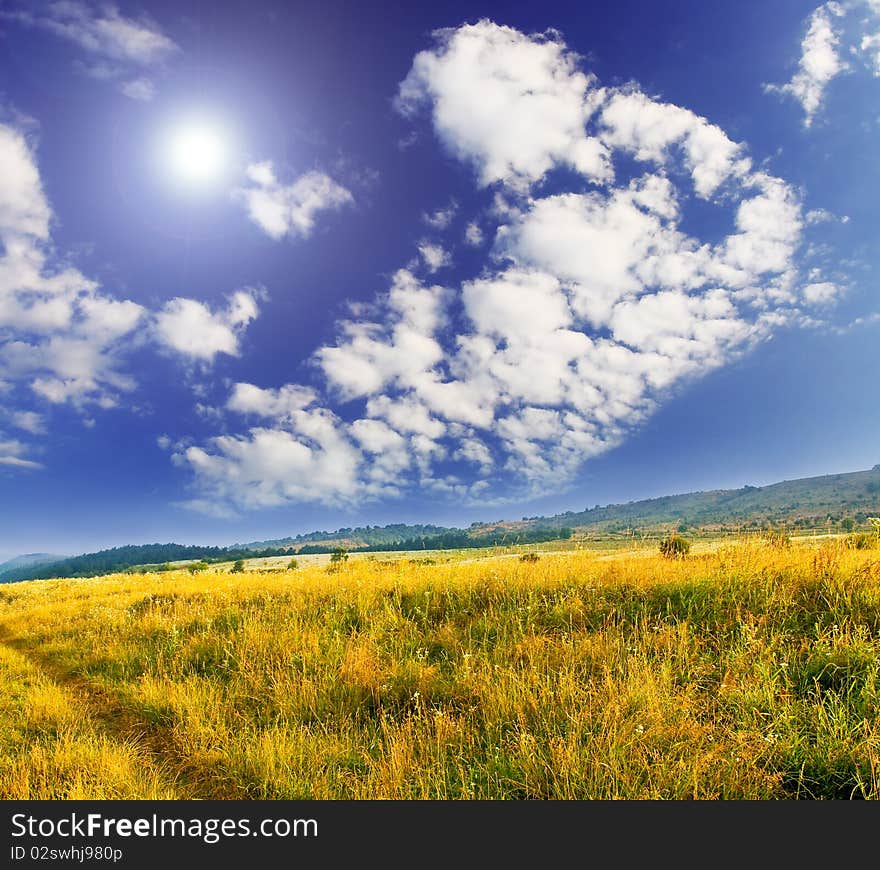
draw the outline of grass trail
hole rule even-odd
[[[144,731],[127,711],[110,702],[106,696],[76,678],[68,678],[50,666],[48,670],[0,639],[0,715],[4,725],[0,742],[0,799],[155,799],[174,799],[191,797],[194,789],[181,786],[173,766],[163,763],[160,753],[151,750]]]

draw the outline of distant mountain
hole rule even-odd
[[[322,543],[335,545],[349,549],[354,549],[376,545],[394,544],[403,540],[425,538],[460,531],[454,528],[431,525],[392,524],[384,526],[371,526],[351,528],[343,528],[333,531],[319,531],[290,537],[233,545],[249,549],[262,549],[268,547],[298,547],[305,544]]]
[[[67,556],[54,554],[42,553],[22,554],[0,564],[0,582],[4,582],[4,574],[24,568],[35,568],[39,566],[43,566],[60,561],[68,557]]]

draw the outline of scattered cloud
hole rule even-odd
[[[204,363],[211,363],[219,353],[237,357],[240,353],[239,344],[241,333],[258,316],[257,293],[250,289],[236,291],[225,310],[212,311],[208,305],[193,299],[175,298],[167,302],[155,316],[155,331],[159,343],[187,358]]]
[[[297,411],[285,421],[288,428],[255,427],[245,436],[218,436],[209,443],[210,451],[194,445],[175,455],[178,463],[186,464],[195,471],[203,495],[197,504],[211,504],[213,510],[232,503],[244,508],[277,506],[289,501],[317,501],[329,504],[340,504],[350,500],[358,490],[358,451],[340,432],[334,415],[323,409]]]
[[[619,444],[673,393],[689,381],[730,362],[784,326],[816,322],[811,312],[833,302],[842,291],[806,259],[804,235],[824,214],[805,216],[800,196],[788,182],[754,166],[746,146],[689,109],[647,96],[634,86],[606,87],[580,69],[580,61],[553,31],[530,36],[486,21],[436,33],[434,47],[418,53],[398,95],[398,107],[415,122],[423,111],[443,145],[474,170],[478,187],[491,187],[493,205],[464,231],[474,248],[491,238],[479,274],[446,288],[425,281],[447,258],[443,245],[422,241],[419,261],[393,275],[389,291],[339,325],[337,340],[317,349],[312,359],[325,383],[321,389],[290,384],[273,391],[239,383],[230,395],[226,411],[259,419],[244,435],[224,435],[178,453],[202,491],[244,509],[309,498],[330,504],[396,494],[411,486],[461,500],[517,498],[555,492],[569,483],[585,461]],[[711,235],[698,236],[691,215],[696,201],[715,212]],[[331,483],[323,476],[329,460],[338,468]],[[567,169],[549,186],[547,177],[556,168]],[[346,415],[329,410],[341,401]]]
[[[81,65],[90,77],[101,80],[120,81],[119,89],[124,95],[139,101],[151,100],[155,94],[155,86],[152,80],[141,76],[127,80],[133,70],[159,68],[167,60],[180,51],[179,46],[153,21],[145,16],[136,19],[123,16],[115,5],[86,3],[75,0],[58,0],[52,3],[40,4],[38,12],[29,7],[2,13],[5,19],[45,30],[79,47],[89,60]]]
[[[835,284],[831,282],[818,282],[809,284],[803,288],[803,295],[807,302],[813,305],[824,305],[835,301],[840,293],[840,288]]]
[[[215,312],[201,302],[183,298],[171,299],[155,315],[135,301],[114,298],[78,269],[58,259],[54,251],[50,232],[53,216],[41,182],[32,144],[21,129],[0,123],[0,220],[0,373],[7,419],[18,429],[37,437],[46,434],[50,427],[45,414],[22,405],[72,405],[82,411],[91,406],[108,409],[118,405],[122,396],[133,391],[138,384],[128,369],[128,352],[151,339],[189,359],[207,363],[218,353],[238,354],[241,333],[258,314],[257,291],[243,289],[232,296],[226,309]],[[11,441],[5,443],[4,465],[31,468],[39,466],[10,449]]]
[[[93,401],[112,406],[115,391],[131,389],[131,379],[119,371],[118,358],[121,340],[137,328],[145,309],[131,301],[118,301],[101,294],[97,284],[69,265],[53,268],[49,261],[51,249],[50,230],[51,210],[44,194],[33,152],[23,132],[8,125],[0,125],[0,164],[5,182],[0,189],[0,238],[5,252],[0,260],[0,376],[5,380],[30,383],[32,391],[52,403]]]
[[[265,161],[248,166],[246,172],[250,185],[237,190],[234,196],[244,204],[250,219],[272,238],[277,240],[287,236],[307,238],[313,231],[317,214],[322,211],[335,210],[354,202],[351,192],[322,172],[311,170],[287,185],[278,182],[272,161]]]
[[[452,262],[450,254],[439,244],[430,242],[426,240],[422,240],[418,246],[418,250],[427,269],[432,274],[443,268],[450,266]]]
[[[875,76],[880,76],[880,5],[874,0],[853,0],[849,2],[829,1],[816,8],[810,15],[806,23],[806,33],[802,40],[798,69],[790,81],[782,85],[768,84],[764,86],[767,92],[791,96],[800,103],[804,111],[804,126],[810,128],[823,107],[828,86],[837,77],[854,69],[844,58],[847,54],[856,62],[860,60],[870,68]]]
[[[467,225],[465,229],[464,239],[467,245],[474,247],[480,247],[484,242],[484,234],[479,224],[475,221],[471,221]]]
[[[805,112],[804,125],[810,127],[822,103],[824,93],[830,81],[848,68],[845,62],[841,57],[838,50],[840,41],[839,29],[835,20],[843,16],[844,10],[840,3],[828,2],[819,7],[811,14],[807,32],[802,41],[799,69],[790,82],[783,85],[765,85],[767,91],[790,95],[800,102]]]
[[[476,24],[436,31],[436,47],[417,54],[397,96],[396,105],[405,116],[414,116],[425,106],[431,114],[436,134],[454,155],[475,165],[482,186],[498,182],[520,187],[540,180],[553,166],[562,162],[596,181],[608,180],[611,170],[605,145],[585,133],[585,122],[594,111],[595,79],[578,70],[578,59],[552,31],[532,37],[484,19]]]
[[[453,199],[446,208],[441,208],[431,213],[423,213],[422,219],[427,225],[436,230],[441,231],[447,229],[454,219],[458,210],[458,203]]]
[[[138,78],[124,82],[120,86],[120,91],[126,96],[132,99],[143,102],[148,102],[155,98],[156,92],[156,87],[153,81],[143,76]]]
[[[38,469],[43,467],[41,463],[25,457],[29,449],[27,446],[17,439],[4,439],[0,434],[0,466],[22,469]]]
[[[819,208],[808,211],[805,216],[805,219],[808,224],[831,223],[838,222],[842,224],[848,223],[850,219],[848,215],[839,216],[825,209]]]
[[[17,428],[35,435],[40,435],[46,433],[46,421],[43,415],[33,411],[14,411],[10,413],[10,420],[12,425]]]

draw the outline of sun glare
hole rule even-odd
[[[221,130],[206,123],[191,123],[176,129],[169,137],[167,147],[167,157],[174,174],[180,181],[190,185],[206,185],[219,179],[227,167],[229,157],[227,144]]]

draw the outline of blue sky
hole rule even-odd
[[[880,2],[576,3],[86,3],[5,3],[0,19],[0,482],[4,508],[0,553],[72,552],[149,541],[228,543],[351,525],[417,521],[451,524],[543,514],[663,494],[862,469],[878,463],[876,381],[880,363],[876,189],[880,180]]]

